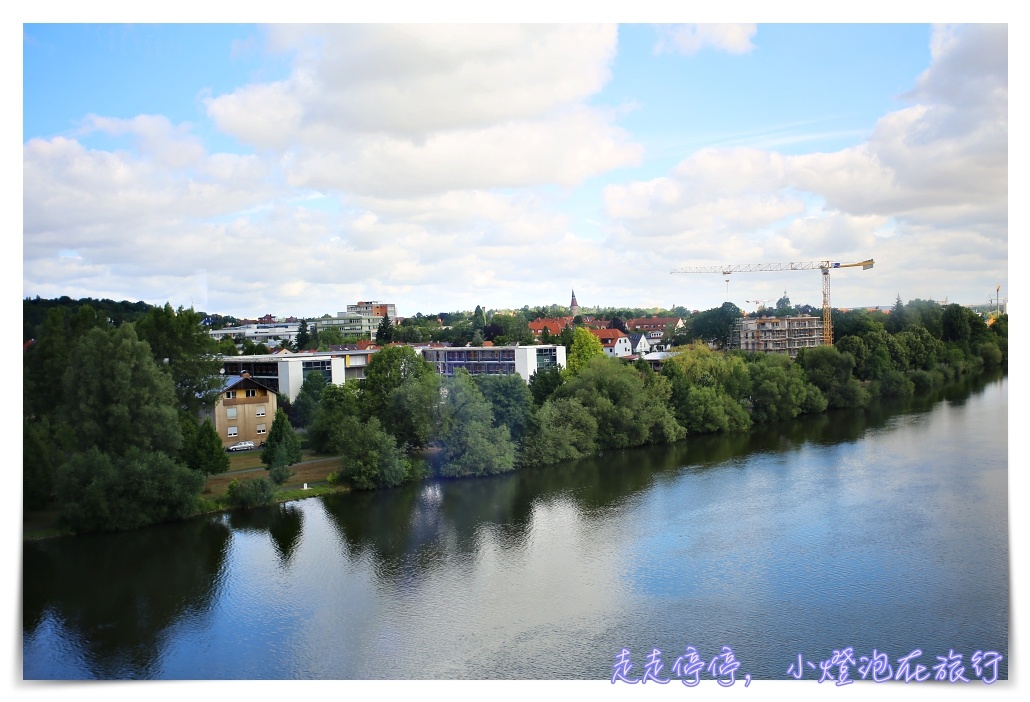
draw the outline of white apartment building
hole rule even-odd
[[[208,331],[210,335],[217,340],[227,337],[233,338],[242,337],[250,340],[254,343],[267,343],[271,341],[287,341],[294,342],[299,331],[299,322],[277,322],[273,323],[259,323],[228,327],[222,329]]]
[[[307,375],[317,372],[322,374],[328,383],[339,384],[364,379],[369,359],[376,349],[326,352],[307,352],[277,355],[221,356],[225,376],[239,376],[246,372],[252,378],[276,392],[285,395],[291,402],[295,400]]]
[[[564,368],[566,364],[566,348],[561,345],[530,345],[524,346],[446,347],[424,347],[419,349],[424,359],[433,365],[439,374],[445,376],[453,376],[455,371],[460,368],[467,370],[471,375],[509,375],[517,372],[527,383],[536,371],[554,367]]]

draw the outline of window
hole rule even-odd
[[[237,419],[237,407],[231,407],[226,409],[226,419]]]
[[[227,431],[229,437],[236,437],[238,434],[238,428],[235,426],[229,426],[228,429],[228,433]]]
[[[257,406],[255,415],[258,417],[264,417],[266,414],[265,406]]]
[[[249,389],[245,390],[245,397],[255,397],[257,394],[256,389]]]
[[[235,399],[236,397],[236,391],[232,390],[234,391],[227,391],[225,394],[225,398],[228,399]]]
[[[266,424],[257,424],[256,427],[256,433],[259,434],[265,434],[266,432]]]

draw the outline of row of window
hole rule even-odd
[[[227,426],[227,435],[229,438],[238,437],[238,426]],[[260,435],[266,433],[266,424],[258,424],[256,427],[256,433]]]
[[[226,418],[231,420],[237,418],[237,407],[230,407],[226,409]],[[265,406],[256,406],[255,417],[264,417],[266,414]]]
[[[245,395],[244,396],[248,398],[257,396],[257,389],[247,389],[244,391]],[[236,399],[237,395],[237,391],[233,390],[229,390],[231,391],[226,391],[225,396],[226,399]]]

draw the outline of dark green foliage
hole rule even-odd
[[[39,328],[51,311],[56,311],[63,317],[69,318],[74,317],[80,307],[85,306],[91,307],[96,318],[104,321],[104,326],[119,326],[126,322],[134,322],[152,308],[149,304],[142,302],[115,301],[107,299],[84,298],[77,300],[73,300],[66,296],[55,299],[42,299],[37,297],[23,299],[23,316],[24,340],[39,338]]]
[[[237,356],[239,353],[234,340],[230,337],[226,336],[221,338],[218,342],[216,350],[216,353],[223,356]]]
[[[592,455],[596,450],[597,422],[577,399],[553,398],[545,402],[531,423],[522,445],[519,461],[521,465],[538,465],[551,464]]]
[[[670,412],[667,402],[671,388],[666,379],[656,376],[664,382],[649,386],[635,369],[616,360],[602,356],[591,359],[583,369],[556,392],[554,396],[577,400],[587,409],[597,422],[599,447],[603,449],[633,447],[662,440],[671,442],[683,437],[684,432]]]
[[[318,454],[337,455],[342,452],[343,440],[342,432],[345,419],[359,417],[359,398],[357,384],[349,383],[344,385],[329,385],[321,393],[319,403],[307,432],[312,447]]]
[[[990,342],[983,342],[978,345],[977,352],[983,361],[984,367],[994,367],[1002,364],[1002,353],[997,344]]]
[[[806,381],[804,371],[787,356],[780,354],[766,354],[748,364],[752,384],[751,395],[753,421],[760,423],[792,419],[807,409],[813,411],[819,404],[818,396]]]
[[[547,399],[565,382],[564,378],[559,367],[555,366],[550,368],[535,371],[529,380],[528,387],[534,402],[538,406],[542,406]]]
[[[220,474],[229,470],[230,461],[215,427],[210,419],[206,419],[198,426],[192,418],[187,417],[185,421],[193,424],[192,431],[187,434],[184,430],[184,446],[181,454],[185,465],[191,469],[206,475]]]
[[[726,347],[729,343],[736,320],[743,316],[742,311],[733,303],[725,302],[722,306],[704,311],[699,313],[692,318],[689,335],[691,340],[697,339],[709,343],[713,343],[722,348]]]
[[[227,490],[227,499],[232,506],[242,508],[251,508],[269,505],[275,497],[276,488],[269,479],[261,477],[256,479],[234,480],[229,483]]]
[[[914,326],[921,326],[934,338],[938,340],[942,339],[943,327],[942,323],[943,309],[936,301],[916,299],[908,302],[905,308],[906,332]]]
[[[914,393],[915,389],[915,385],[913,381],[903,373],[899,371],[893,370],[884,374],[877,380],[878,390],[878,394],[882,397],[911,397]]]
[[[944,348],[942,342],[932,336],[928,330],[920,326],[913,326],[894,337],[898,344],[904,348],[908,361],[908,368],[915,370],[933,370],[943,357]]]
[[[139,339],[148,343],[155,360],[162,369],[169,373],[173,381],[180,408],[194,414],[204,407],[209,407],[216,400],[222,381],[220,376],[221,362],[217,355],[217,344],[201,325],[204,316],[194,310],[181,307],[176,311],[168,303],[163,307],[154,307],[134,324]]]
[[[533,410],[533,397],[525,381],[517,374],[510,375],[480,376],[475,378],[478,387],[492,408],[494,427],[504,426],[508,428],[511,439],[516,442],[521,441],[526,432]]]
[[[298,331],[296,338],[296,346],[298,351],[307,350],[311,348],[311,338],[306,320],[301,320],[299,324]]]
[[[307,374],[301,388],[292,406],[289,416],[292,424],[301,427],[308,426],[317,409],[322,391],[328,384],[321,371],[315,371]]]
[[[856,360],[848,353],[840,353],[835,347],[829,346],[802,349],[797,356],[797,364],[802,368],[807,379],[822,392],[831,408],[863,406],[868,400],[868,393],[863,390],[857,379],[852,376]],[[890,372],[889,359],[885,372]]]
[[[969,318],[966,309],[960,305],[952,303],[946,306],[941,315],[941,341],[950,342],[957,344],[960,348],[966,348],[969,342],[971,331]]]
[[[75,346],[72,352],[77,362],[68,366],[64,385],[66,394],[65,415],[72,430],[76,447],[83,451],[94,447],[105,453],[122,455],[132,448],[177,455],[182,443],[175,392],[170,375],[162,371],[156,364],[146,343],[137,339],[133,325],[126,324],[112,330],[91,329]]]
[[[440,397],[440,376],[433,372],[408,377],[389,394],[384,422],[388,421],[389,432],[402,445],[417,448],[426,446],[436,435],[437,427],[437,414],[436,410]]]
[[[384,345],[394,342],[395,332],[394,326],[388,315],[384,314],[382,319],[377,329],[375,339],[377,344]]]
[[[915,392],[925,392],[929,390],[933,387],[943,382],[943,377],[935,371],[916,370],[909,373],[908,377],[913,383]]]
[[[164,453],[146,451],[133,447],[122,456],[113,456],[94,448],[73,455],[59,472],[58,493],[62,503],[62,521],[77,532],[113,531],[131,529],[161,522],[183,519],[196,513],[197,497],[204,480],[202,474],[184,467]]]
[[[31,422],[27,419],[23,419],[23,507],[27,510],[38,510],[46,506],[54,491],[55,482],[52,455],[53,451],[49,444],[49,421],[45,419]]]
[[[282,409],[277,409],[273,423],[261,453],[261,462],[270,467],[274,461],[285,461],[285,465],[292,465],[301,461],[301,440],[291,425],[287,416]]]
[[[364,424],[352,416],[344,420],[344,427],[341,457],[342,475],[350,480],[354,486],[360,489],[370,489],[397,486],[405,480],[409,468],[403,452],[397,445],[393,437],[383,429],[378,420],[374,417]]]
[[[515,448],[507,428],[493,426],[491,407],[477,387],[471,376],[462,369],[451,378],[446,379],[444,385],[445,395],[441,405],[441,434],[440,472],[442,476],[453,477],[496,474],[509,471],[515,468]]]
[[[431,374],[436,375],[436,371],[419,353],[409,346],[389,346],[378,351],[370,357],[364,380],[361,385],[362,416],[366,419],[376,416],[385,426],[390,427],[396,417],[392,416],[389,400],[391,393],[410,377],[420,377]]]

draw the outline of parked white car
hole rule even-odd
[[[253,449],[255,447],[254,441],[240,441],[226,448],[227,452],[232,452]]]

